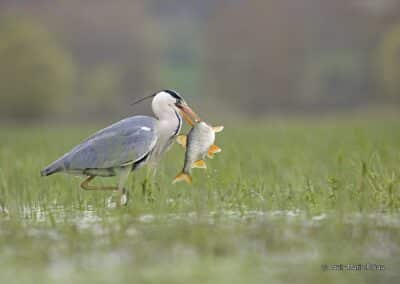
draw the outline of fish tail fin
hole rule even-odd
[[[172,183],[174,184],[181,181],[185,181],[189,184],[193,183],[192,182],[192,178],[191,175],[190,175],[186,173],[182,172],[176,176]]]

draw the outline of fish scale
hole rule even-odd
[[[217,127],[213,127],[209,125],[203,121],[202,121],[195,124],[186,137],[182,136],[181,135],[177,142],[187,147],[185,154],[184,165],[181,173],[177,175],[173,182],[174,183],[184,180],[189,183],[192,183],[191,169],[195,167],[200,168],[206,168],[206,163],[205,165],[204,159],[207,155],[211,158],[213,154],[222,151],[219,147],[214,145],[215,137],[215,132],[220,132],[224,128],[221,126]],[[180,141],[179,139],[183,139],[185,141]]]

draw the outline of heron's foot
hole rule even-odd
[[[120,206],[126,206],[128,204],[129,198],[129,191],[125,189],[127,188],[122,188],[122,190],[120,194],[119,200],[120,202]]]
[[[92,191],[114,191],[118,190],[118,188],[114,186],[101,186],[91,185],[90,182],[96,177],[94,176],[88,176],[80,185],[83,190]]]
[[[116,208],[127,205],[129,200],[129,191],[125,189],[127,188],[122,188],[122,190],[118,190],[114,192],[117,193],[111,196],[107,199],[106,204],[107,208]]]

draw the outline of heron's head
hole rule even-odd
[[[184,100],[176,91],[170,90],[163,90],[154,94],[154,97],[152,103],[152,107],[153,111],[157,117],[161,119],[164,117],[169,116],[171,112],[178,112],[191,126],[196,122],[200,121],[200,119],[197,115],[188,105]]]

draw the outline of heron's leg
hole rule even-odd
[[[153,186],[155,179],[155,178],[157,171],[157,167],[153,166],[149,167],[148,169],[146,178],[150,181]]]
[[[112,190],[114,191],[119,189],[117,187],[109,186],[95,186],[88,184],[96,177],[94,176],[88,176],[80,185],[82,189],[87,190]]]
[[[128,202],[128,192],[125,188],[124,185],[125,185],[128,178],[130,171],[131,173],[131,168],[129,167],[125,167],[127,168],[122,169],[118,175],[119,177],[118,189],[119,195],[119,205],[126,205]]]
[[[156,167],[153,165],[149,165],[146,169],[146,174],[145,179],[142,184],[142,191],[144,196],[152,198],[152,194],[156,172]]]

